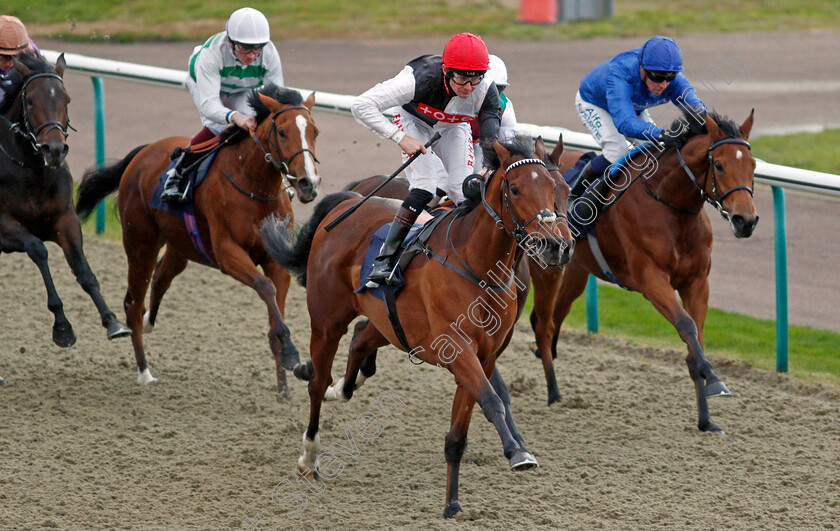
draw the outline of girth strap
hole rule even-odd
[[[592,232],[588,232],[587,238],[592,254],[603,273],[609,280],[623,289],[630,291],[632,291],[622,284],[612,272],[603,255],[598,244],[596,236]]]

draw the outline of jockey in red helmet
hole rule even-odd
[[[377,85],[356,98],[351,109],[356,120],[380,136],[393,141],[401,148],[404,160],[418,151],[423,153],[404,170],[409,182],[410,193],[398,211],[369,279],[374,284],[382,284],[388,280],[394,267],[401,243],[419,214],[432,198],[439,187],[454,201],[460,204],[465,198],[461,188],[464,180],[474,172],[474,157],[470,121],[478,117],[482,145],[492,145],[498,137],[500,120],[499,95],[494,83],[484,75],[489,68],[489,54],[481,36],[462,32],[452,37],[446,45],[442,55],[425,55],[412,60],[396,76]],[[440,140],[427,150],[423,145],[437,132],[441,134]],[[393,106],[399,108],[392,122],[382,113]]]

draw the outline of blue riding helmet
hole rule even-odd
[[[674,40],[670,38],[662,36],[657,36],[648,40],[643,46],[641,52],[641,66],[645,69],[651,71],[678,72],[683,71],[683,61],[680,49]]]

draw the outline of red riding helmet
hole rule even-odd
[[[489,70],[489,56],[487,48],[481,36],[469,33],[460,33],[452,37],[448,42],[445,47],[442,58],[444,67],[451,69],[465,72],[468,75],[479,75],[488,70]]]

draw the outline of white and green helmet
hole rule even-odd
[[[264,44],[270,41],[270,33],[269,24],[265,16],[259,11],[250,7],[246,7],[237,10],[231,14],[226,26],[226,31],[229,38],[233,41],[245,44]]]

